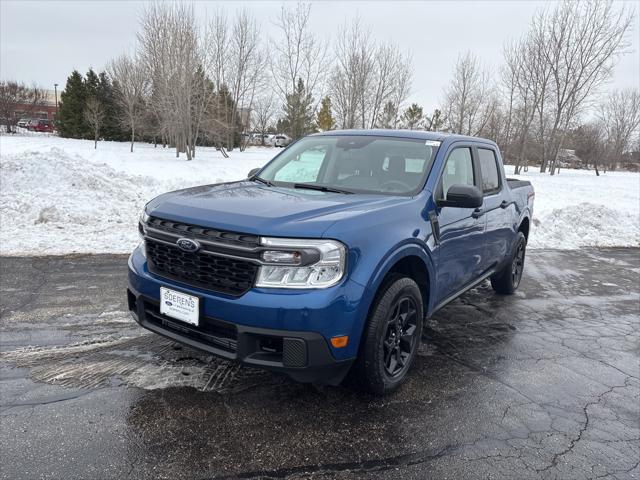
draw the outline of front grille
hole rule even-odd
[[[199,326],[197,327],[190,326],[161,314],[158,305],[154,302],[144,300],[145,319],[149,322],[178,333],[184,336],[200,342],[205,343],[232,353],[237,352],[237,329],[235,325],[209,317],[200,317]]]
[[[155,217],[150,217],[147,222],[147,226],[153,228],[175,234],[180,235],[184,235],[190,238],[197,238],[214,242],[227,244],[241,247],[254,248],[259,246],[259,238],[258,236],[218,230],[213,228],[203,227],[162,219]]]
[[[151,237],[146,237],[145,242],[149,270],[155,274],[201,288],[236,296],[241,295],[249,290],[253,285],[257,274],[258,266],[252,262],[238,259],[233,259],[206,253],[196,252],[197,253],[185,252],[176,246],[154,241]]]

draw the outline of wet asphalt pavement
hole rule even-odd
[[[640,251],[629,249],[529,252],[521,289],[512,297],[497,296],[486,283],[441,310],[427,323],[420,352],[406,386],[386,399],[367,396],[345,387],[317,387],[298,384],[278,375],[243,368],[182,347],[140,329],[127,315],[125,301],[126,257],[110,255],[36,258],[0,258],[0,479],[86,479],[335,478],[339,479],[486,478],[640,478]]]

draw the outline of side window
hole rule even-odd
[[[324,161],[326,153],[326,147],[313,147],[300,153],[297,157],[281,167],[274,177],[275,181],[281,181],[310,182],[316,182],[322,165]]]
[[[446,199],[447,193],[450,187],[455,184],[474,185],[473,161],[472,160],[471,150],[469,147],[455,148],[447,158],[441,180],[443,197]]]
[[[482,148],[478,148],[478,154],[482,176],[482,185],[484,194],[499,190],[500,184],[497,163],[494,151],[492,150]]]

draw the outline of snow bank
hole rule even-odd
[[[540,174],[538,168],[531,168],[517,176],[513,175],[513,166],[506,166],[508,176],[530,181],[535,188],[534,223],[530,236],[529,248],[549,248],[572,249],[591,246],[603,247],[618,246],[640,246],[640,174],[627,172],[608,172],[597,177],[593,171],[564,169],[557,175]]]
[[[92,141],[64,139],[53,136],[1,135],[0,140],[0,255],[37,255],[97,252],[102,253],[127,253],[138,243],[136,223],[144,203],[163,192],[191,186],[245,178],[250,169],[263,165],[281,150],[270,148],[252,148],[242,152],[234,151],[229,159],[224,158],[212,148],[199,148],[193,162],[175,158],[175,151],[146,144],[135,144],[133,153],[129,153],[129,143],[101,142],[95,151]],[[570,249],[586,246],[638,246],[640,242],[640,174],[609,172],[599,177],[588,171],[564,170],[552,177],[531,169],[518,177],[531,181],[536,191],[534,221],[530,237],[530,247]],[[508,174],[512,176],[513,167],[507,167]]]
[[[123,251],[135,246],[136,237],[127,231],[134,226],[141,209],[154,190],[160,191],[159,182],[151,177],[131,176],[117,171],[106,165],[92,165],[78,155],[71,155],[57,146],[41,151],[28,151],[1,156],[2,190],[0,194],[0,217],[2,227],[0,233],[1,253],[47,254],[52,253]]]
[[[128,253],[138,244],[137,221],[145,203],[160,193],[185,187],[245,178],[249,170],[268,161],[277,150],[257,148],[241,152],[233,152],[231,158],[225,159],[212,148],[199,149],[195,160],[176,159],[174,151],[137,143],[132,154],[127,143],[108,142],[100,143],[97,150],[93,150],[93,142],[49,137],[2,135],[0,139],[0,255],[36,255],[82,253]]]

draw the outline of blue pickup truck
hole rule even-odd
[[[146,204],[138,226],[142,241],[128,259],[128,306],[138,324],[176,341],[249,366],[280,371],[299,381],[338,385],[347,375],[367,390],[380,395],[396,389],[407,375],[419,347],[424,319],[472,287],[489,278],[498,294],[515,292],[521,280],[535,194],[529,182],[506,179],[499,149],[494,142],[478,138],[429,132],[381,130],[345,130],[310,135],[294,142],[262,168],[253,170],[245,180],[186,189],[161,195]]]

